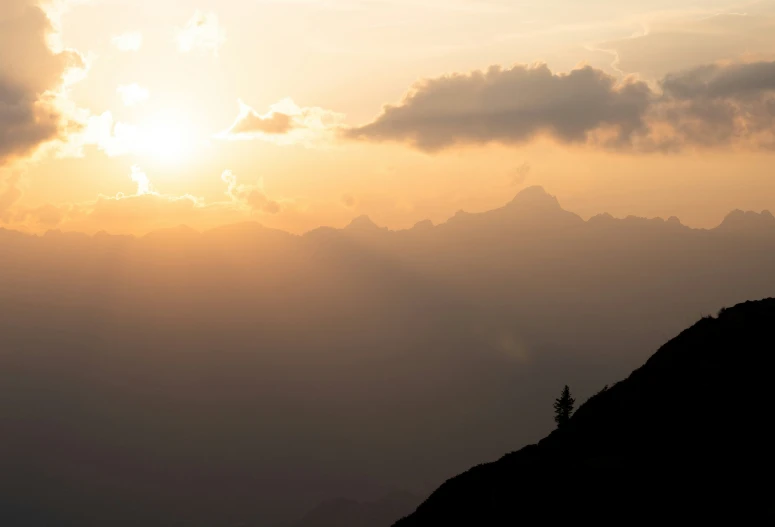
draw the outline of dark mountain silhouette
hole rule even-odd
[[[479,466],[446,482],[414,513],[395,527],[454,525],[510,525],[551,521],[640,524],[647,521],[733,522],[739,524],[768,523],[775,518],[771,476],[775,463],[775,429],[771,425],[771,382],[775,359],[772,346],[775,326],[775,299],[741,304],[721,312],[717,318],[706,317],[665,345],[627,379],[595,395],[580,408],[567,424],[537,443],[489,464]]]
[[[41,237],[0,230],[0,516],[0,525],[101,527],[249,525],[266,526],[291,521],[324,501],[341,498],[370,503],[395,487],[425,496],[441,482],[474,464],[540,439],[554,427],[551,406],[560,388],[568,383],[579,402],[640,365],[657,346],[702,315],[745,300],[775,296],[775,235],[743,226],[733,231],[692,229],[674,220],[598,217],[585,222],[540,189],[528,189],[502,208],[394,232],[364,220],[347,229],[320,228],[301,237],[248,222],[199,233],[184,228],[138,237],[53,232]]]
[[[389,527],[397,520],[412,512],[420,504],[421,499],[414,495],[404,492],[393,492],[381,499],[373,502],[363,502],[347,499],[337,499],[328,501],[320,505],[308,513],[299,521],[293,524],[292,527]]]

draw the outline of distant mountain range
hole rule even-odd
[[[702,320],[666,344],[627,379],[599,392],[580,407],[567,426],[555,431],[535,445],[528,446],[493,463],[478,466],[444,483],[415,513],[396,523],[396,527],[455,525],[509,525],[559,521],[575,523],[634,524],[673,522],[745,524],[769,524],[775,517],[770,476],[775,465],[775,429],[770,425],[772,373],[775,363],[772,345],[775,326],[775,298],[738,305]]]
[[[94,527],[252,525],[287,523],[325,502],[342,498],[370,504],[394,488],[425,496],[453,474],[542,438],[553,426],[551,403],[566,383],[581,401],[631,371],[657,347],[699,317],[746,300],[775,296],[775,222],[769,213],[731,213],[717,229],[690,229],[675,219],[613,218],[605,214],[585,221],[533,186],[500,209],[474,214],[461,212],[439,226],[423,221],[410,230],[389,231],[362,217],[345,229],[321,228],[299,236],[245,222],[201,233],[182,226],[138,237],[53,232],[37,237],[0,229],[0,468],[0,525],[14,525],[1,514],[22,514],[28,525]]]
[[[550,195],[540,186],[532,186],[520,191],[514,199],[501,208],[479,213],[470,213],[461,210],[444,223],[435,226],[430,220],[419,221],[412,229],[392,231],[375,223],[366,215],[357,216],[344,228],[321,227],[304,234],[301,238],[316,239],[337,233],[357,236],[364,235],[390,234],[399,236],[417,232],[466,230],[480,228],[489,229],[497,226],[511,230],[541,232],[560,229],[577,228],[584,224],[599,225],[611,222],[631,224],[665,225],[687,229],[677,217],[649,219],[631,216],[619,220],[606,213],[600,214],[585,222],[581,217],[562,208],[556,198]],[[265,228],[258,223],[246,222],[216,228],[202,233],[184,225],[150,232],[140,239],[151,241],[188,241],[201,237],[209,238],[228,233],[246,235],[252,237],[266,235],[271,232],[279,236],[283,231]],[[768,209],[760,212],[735,210],[728,214],[717,227],[710,229],[690,229],[697,231],[758,234],[775,234],[775,217]],[[95,236],[104,239],[112,236],[103,231]],[[60,231],[51,231],[48,236],[61,235]],[[122,235],[111,237],[129,239],[135,237]],[[14,231],[0,230],[8,236]],[[300,237],[286,233],[288,238]]]

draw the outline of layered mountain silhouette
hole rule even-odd
[[[415,513],[396,523],[396,527],[455,525],[511,525],[555,521],[640,524],[649,521],[768,523],[775,519],[771,474],[775,464],[775,429],[771,425],[771,384],[775,358],[772,346],[775,335],[775,299],[744,303],[702,320],[666,344],[627,379],[601,391],[580,407],[568,424],[537,443],[489,464],[481,465],[444,483]]]
[[[425,497],[445,480],[475,464],[540,439],[552,429],[551,403],[566,383],[580,402],[635,369],[661,344],[701,316],[746,300],[775,296],[775,235],[765,228],[767,213],[752,222],[731,220],[736,228],[692,229],[674,220],[598,216],[585,222],[539,188],[529,188],[499,210],[459,215],[435,226],[427,221],[405,231],[384,230],[363,217],[344,229],[323,228],[298,236],[246,222],[199,233],[183,227],[137,237],[53,232],[35,237],[0,229],[0,525],[100,527],[252,525],[288,524],[319,504],[341,498],[369,504],[396,487]]]

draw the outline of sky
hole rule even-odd
[[[733,209],[775,210],[775,178],[771,177],[775,140],[775,1],[672,0],[548,0],[541,2],[496,0],[97,0],[4,0],[0,8],[0,226],[35,233],[51,230],[138,234],[182,224],[201,229],[248,220],[299,234],[322,225],[340,227],[362,214],[391,229],[408,228],[424,218],[441,223],[459,210],[482,211],[504,205],[524,186],[541,185],[567,208],[586,218],[605,211],[616,216],[677,217],[692,227],[714,227]]]

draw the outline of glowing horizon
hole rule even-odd
[[[143,196],[155,201],[153,225],[191,224],[203,228],[247,219],[297,233],[322,225],[343,226],[362,213],[391,228],[406,228],[425,218],[440,223],[461,209],[475,212],[498,208],[525,186],[540,185],[583,218],[607,211],[615,216],[678,217],[687,225],[713,228],[732,209],[775,209],[775,185],[769,173],[775,134],[766,110],[775,90],[773,57],[775,6],[766,1],[743,6],[722,2],[592,2],[583,9],[564,0],[552,6],[473,1],[412,3],[390,0],[376,4],[354,0],[247,3],[234,0],[207,5],[185,2],[164,6],[142,0],[133,9],[117,0],[61,0],[44,4],[45,14],[34,0],[9,0],[0,11],[0,26],[10,28],[0,38],[7,52],[0,54],[0,87],[21,120],[0,119],[0,226],[32,232],[57,228],[95,232],[105,227],[91,212],[102,196],[123,196],[116,230],[142,234],[148,225],[127,212],[137,189],[129,174],[139,166],[156,191]],[[223,186],[224,171],[238,175],[236,185],[260,191],[261,200],[234,199]],[[194,204],[181,215],[181,203]]]

